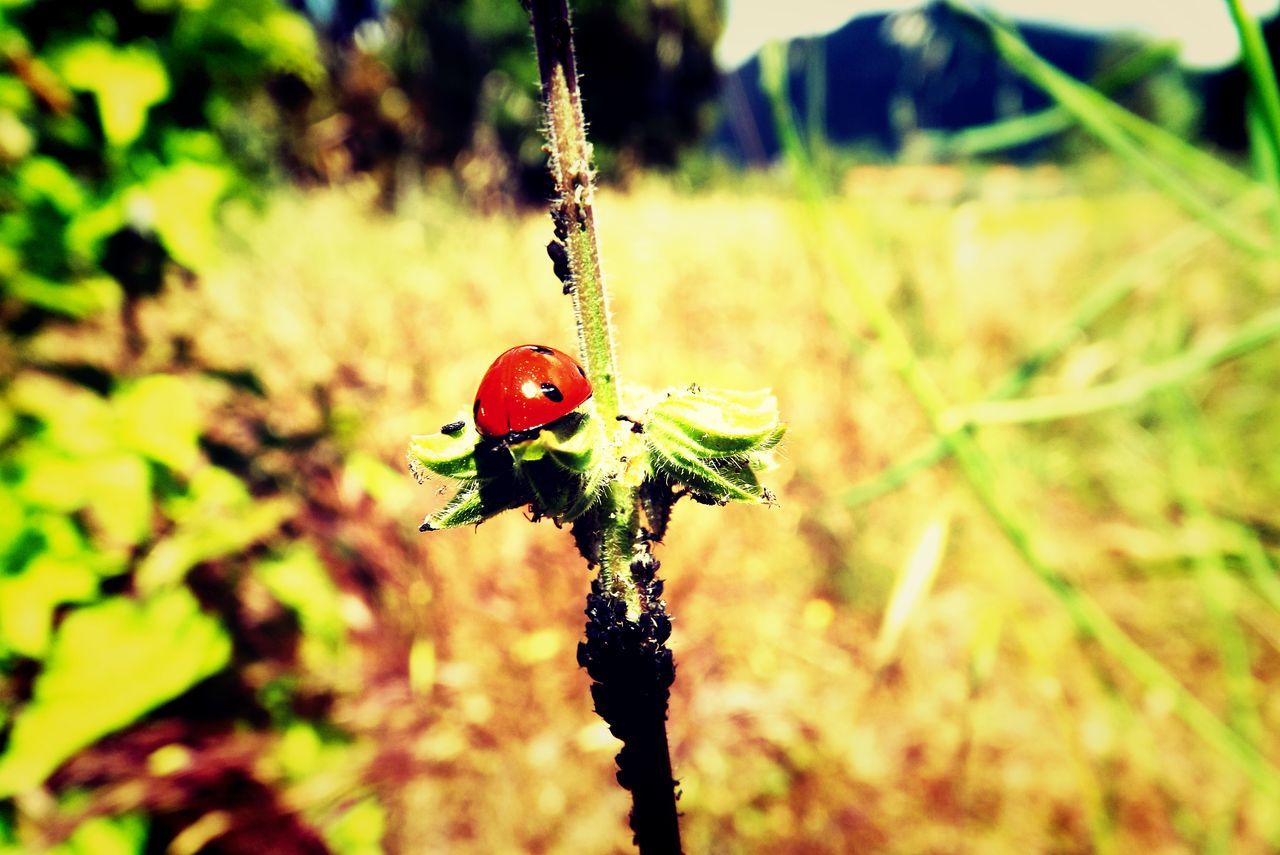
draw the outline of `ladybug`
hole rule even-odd
[[[568,354],[546,346],[529,344],[511,348],[500,355],[486,371],[478,388],[473,409],[475,425],[480,434],[492,438],[498,438],[543,427],[571,413],[592,395],[592,388],[583,368]]]

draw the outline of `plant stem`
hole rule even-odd
[[[617,759],[617,781],[632,793],[631,827],[641,855],[665,855],[681,851],[675,788],[666,729],[669,691],[675,676],[672,654],[665,644],[671,630],[656,573],[659,565],[642,539],[634,485],[626,475],[628,457],[636,454],[636,435],[617,421],[622,412],[608,297],[602,270],[592,202],[594,177],[578,83],[567,0],[522,0],[530,16],[538,58],[551,168],[557,196],[551,212],[556,239],[547,249],[573,303],[582,359],[593,389],[591,404],[611,459],[604,462],[611,475],[594,509],[575,523],[575,538],[600,569],[587,600],[586,639],[578,647],[578,661],[593,680],[591,690],[596,710],[623,745]]]
[[[601,263],[593,209],[594,174],[579,91],[567,0],[528,0],[541,79],[551,171],[558,196],[551,210],[557,236],[567,254],[570,277],[565,286],[572,297],[581,354],[593,391],[592,406],[604,431],[612,431],[620,411],[616,359],[611,327],[609,303]],[[638,610],[638,599],[627,573],[638,525],[632,491],[615,479],[608,487],[600,518],[603,530],[599,545],[599,560],[604,587],[627,600],[630,612]]]
[[[572,295],[581,351],[593,389],[596,411],[607,424],[615,421],[619,411],[616,359],[611,331],[609,306],[601,263],[592,202],[594,183],[591,147],[585,135],[585,121],[580,98],[568,10],[566,0],[528,0],[534,33],[545,109],[550,165],[558,197],[552,215],[567,234],[562,239],[567,250],[572,278]]]

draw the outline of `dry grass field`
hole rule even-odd
[[[1068,322],[1085,295],[1127,264],[1137,271],[1134,290],[1040,370],[1025,395],[1077,395],[1226,336],[1280,301],[1280,268],[1205,238],[1173,263],[1141,261],[1165,236],[1190,227],[1173,206],[1103,162],[1071,172],[939,174],[862,171],[818,213],[834,228],[816,234],[812,215],[785,193],[767,187],[686,192],[657,177],[601,192],[596,204],[625,381],[645,386],[773,387],[789,427],[778,468],[767,476],[776,507],[678,505],[661,557],[678,671],[669,724],[689,853],[1268,852],[1280,844],[1280,806],[1177,716],[1178,698],[1137,678],[1131,664],[1078,631],[1055,592],[1034,576],[949,460],[917,472],[901,488],[864,502],[852,490],[932,438],[930,426],[848,297],[846,258],[903,325],[921,363],[953,405],[975,402]],[[275,196],[265,212],[232,211],[223,257],[197,284],[170,292],[139,319],[148,332],[184,335],[202,363],[255,369],[267,392],[255,415],[279,435],[325,432],[303,467],[280,451],[260,450],[253,464],[307,507],[292,533],[309,542],[338,582],[336,650],[302,656],[312,682],[332,689],[334,720],[353,735],[333,760],[305,733],[288,749],[309,758],[288,799],[318,824],[353,794],[374,794],[385,808],[385,845],[390,852],[628,852],[627,795],[612,781],[615,743],[591,709],[587,677],[574,663],[590,576],[566,532],[510,512],[475,529],[418,534],[417,521],[441,500],[436,483],[418,486],[404,468],[406,442],[467,410],[484,367],[507,346],[532,341],[574,350],[571,312],[543,250],[552,229],[543,213],[478,215],[443,197],[410,198],[395,217],[371,213],[370,194],[355,187]],[[1222,719],[1256,738],[1268,762],[1280,765],[1280,605],[1273,592],[1280,520],[1280,360],[1273,344],[1203,368],[1123,403],[1071,416],[976,428],[994,489],[1020,513],[1037,551]],[[210,386],[211,433],[234,445],[245,416]],[[904,577],[926,585],[884,630],[887,607]]]

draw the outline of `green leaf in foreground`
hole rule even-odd
[[[200,562],[237,553],[271,534],[296,511],[296,501],[288,496],[252,497],[243,483],[231,473],[213,466],[206,466],[196,470],[192,476],[187,496],[172,499],[165,510],[175,523],[172,533],[155,545],[137,566],[134,579],[137,590],[147,593],[178,585],[187,571]]]
[[[147,823],[144,817],[134,814],[128,814],[120,817],[97,816],[80,823],[69,838],[51,851],[51,855],[137,855],[145,850]]]
[[[201,425],[199,407],[193,390],[187,382],[173,375],[157,374],[143,377],[125,386],[113,399],[112,403],[117,413],[119,440],[121,444],[178,472],[189,472],[199,458],[198,438]]]
[[[226,665],[231,653],[230,641],[218,621],[201,612],[193,596],[184,589],[172,589],[141,603],[122,597],[72,612],[58,629],[44,670],[35,683],[32,700],[16,717],[5,754],[0,757],[0,798],[36,787],[66,759],[103,736],[128,725],[148,711],[173,698]]]
[[[104,135],[111,144],[118,147],[128,146],[142,133],[150,107],[169,96],[169,76],[162,62],[153,50],[135,46],[116,48],[102,41],[87,39],[75,44],[56,57],[55,65],[71,88],[92,92],[96,97]]]

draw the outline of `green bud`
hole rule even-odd
[[[653,407],[644,423],[644,439],[652,454],[654,477],[659,480],[685,484],[698,498],[715,502],[738,501],[755,502],[768,500],[768,495],[757,479],[756,472],[771,466],[771,451],[782,438],[787,426],[779,420],[776,399],[769,390],[742,392],[727,390],[705,390],[694,387],[670,393]]]
[[[466,420],[461,430],[448,434],[442,432],[412,436],[408,454],[408,462],[411,473],[420,482],[432,474],[459,480],[475,479],[477,472],[474,451],[479,435],[471,422]]]
[[[572,520],[587,510],[594,502],[605,476],[603,470],[591,464],[597,459],[596,448],[604,438],[589,417],[564,421],[552,429],[543,429],[532,439],[509,446],[519,478],[533,494],[532,510],[537,514],[553,517],[559,522]]]
[[[698,457],[706,459],[738,456],[771,448],[779,442],[785,432],[785,425],[780,422],[776,398],[768,389],[749,392],[726,390],[710,390],[694,388],[672,392],[653,408],[646,423],[646,433],[652,432],[669,436],[680,435]]]
[[[776,399],[769,390],[742,392],[691,387],[654,396],[654,402],[631,433],[617,434],[603,430],[589,415],[563,420],[524,439],[483,439],[468,419],[448,426],[450,431],[412,437],[408,458],[411,471],[421,481],[431,473],[463,482],[456,494],[421,526],[424,531],[476,524],[504,510],[527,505],[535,518],[548,516],[561,523],[581,518],[594,507],[611,479],[638,491],[651,533],[661,537],[675,500],[686,492],[701,502],[771,501],[756,474],[772,465],[772,451],[787,429],[778,416]],[[621,449],[604,450],[611,441],[624,442]]]
[[[548,459],[567,472],[577,474],[584,474],[590,471],[600,437],[589,417],[562,421],[556,428],[540,430],[535,438],[519,443],[515,443],[510,446],[512,456],[518,464]]]
[[[463,420],[454,431],[412,437],[408,456],[411,471],[421,481],[431,473],[463,482],[458,491],[443,508],[425,519],[422,531],[476,524],[504,510],[528,505],[535,516],[550,516],[558,522],[570,521],[591,508],[607,475],[592,464],[603,435],[588,418],[568,419],[552,428],[540,430],[531,438],[518,442],[482,439],[471,423]]]
[[[426,518],[420,528],[421,532],[446,529],[467,525],[478,524],[487,518],[478,481],[471,481],[460,488],[440,510]]]
[[[665,479],[685,485],[701,497],[717,502],[737,501],[756,502],[765,500],[765,491],[756,479],[751,457],[708,458],[701,455],[698,449],[680,435],[671,432],[646,430],[646,439],[654,456],[654,467]]]

